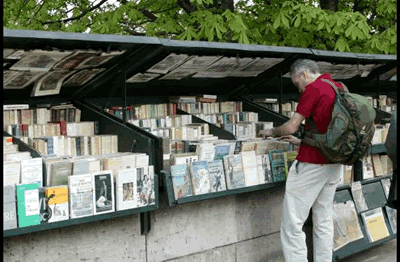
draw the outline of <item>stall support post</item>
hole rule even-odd
[[[144,213],[140,213],[141,229],[141,235],[146,235],[150,232],[151,226],[150,216],[150,212],[142,212]]]
[[[353,165],[354,178],[354,182],[361,181],[363,180],[363,170],[362,159],[358,159]]]
[[[378,90],[377,104],[377,108],[380,109],[380,105],[381,107],[379,99],[380,97],[380,77],[378,73],[377,75]]]
[[[119,77],[121,82],[123,80],[122,86],[123,92],[122,91],[124,104],[123,111],[123,123],[126,124],[127,120],[127,116],[126,112],[127,106],[127,99],[126,78],[126,69],[124,68],[121,73]]]
[[[282,75],[282,71],[279,71],[280,80],[279,95],[279,113],[282,114],[282,94],[283,90]]]

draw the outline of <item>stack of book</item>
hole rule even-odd
[[[397,108],[396,100],[392,98],[387,97],[387,95],[379,95],[379,97],[378,98],[374,98],[371,96],[363,96],[367,99],[371,106],[381,109],[383,111],[390,113],[394,110],[398,109]]]

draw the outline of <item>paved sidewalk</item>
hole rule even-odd
[[[345,258],[341,260],[338,261],[341,262],[396,262],[397,260],[397,239],[393,239],[393,240],[387,242],[367,250],[351,256]]]

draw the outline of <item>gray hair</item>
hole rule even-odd
[[[315,61],[307,59],[298,59],[291,65],[290,70],[290,75],[293,76],[297,75],[305,71],[307,71],[312,74],[318,74],[320,73],[318,64]]]

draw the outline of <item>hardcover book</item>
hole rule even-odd
[[[29,226],[36,225],[40,224],[40,220],[39,197],[39,187],[37,183],[30,184],[22,184],[16,186],[17,197],[18,215],[18,227],[24,227]]]
[[[369,241],[374,242],[384,238],[388,237],[389,235],[388,229],[383,215],[382,208],[380,207],[361,213],[365,226]]]
[[[208,170],[207,161],[193,161],[191,165],[192,183],[193,191],[194,195],[198,195],[203,194],[210,193],[211,191],[210,179]]]
[[[128,209],[137,208],[138,204],[138,199],[136,198],[137,194],[136,195],[137,189],[137,180],[136,176],[137,172],[136,168],[130,168],[132,169],[119,170],[117,171],[116,182],[116,210],[124,210]]]
[[[93,173],[93,184],[94,196],[93,200],[94,212],[95,215],[100,214],[107,213],[115,211],[114,200],[114,189],[113,176],[112,171],[108,170]]]
[[[175,200],[180,199],[178,198],[188,197],[193,195],[191,178],[188,166],[187,164],[181,164],[179,165],[175,165],[171,166],[171,173],[174,191]]]
[[[243,170],[242,159],[240,154],[234,154],[236,155],[232,155],[224,156],[224,167],[227,185],[228,190],[229,189],[234,189],[239,188],[246,187],[246,184],[244,175]]]
[[[259,177],[257,165],[257,160],[256,156],[255,151],[249,151],[245,152],[241,152],[241,154],[243,169],[246,185],[247,186],[251,186],[258,185],[259,183]]]
[[[71,219],[90,216],[94,215],[93,196],[93,174],[88,174],[86,175],[82,175],[70,176],[68,177],[69,195],[70,215]]]

